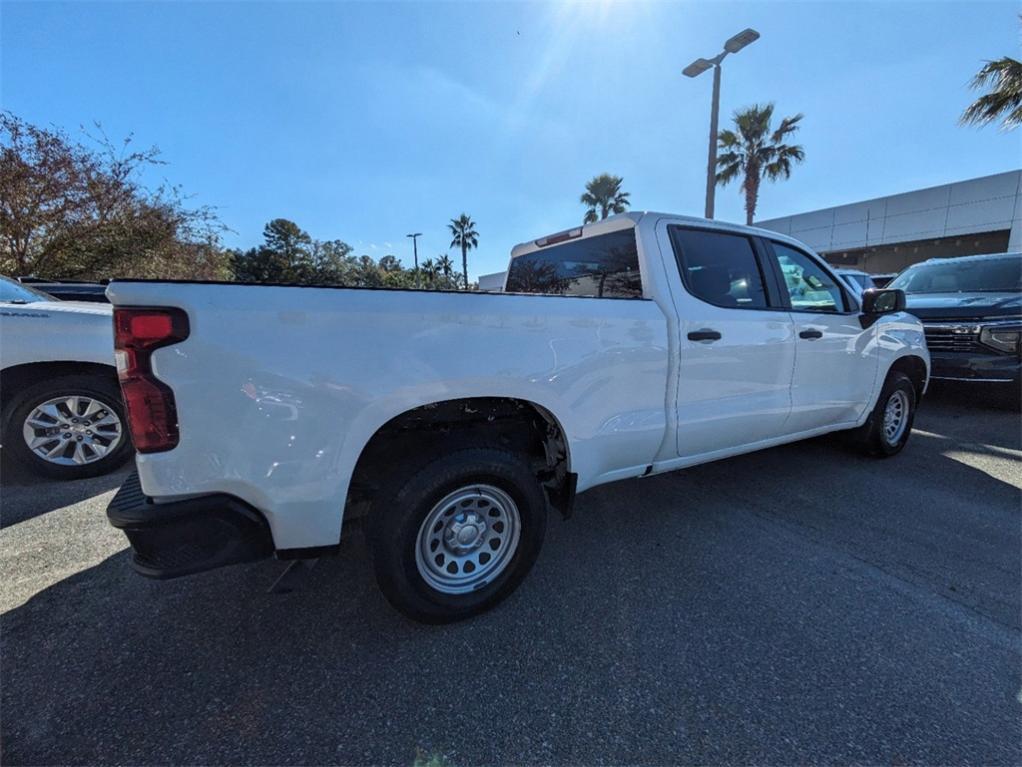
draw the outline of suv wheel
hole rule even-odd
[[[367,538],[379,587],[393,606],[412,619],[428,623],[446,623],[468,618],[497,604],[513,592],[528,573],[539,554],[546,527],[546,496],[526,460],[518,455],[498,448],[479,447],[459,450],[413,470],[393,491],[384,491],[374,500],[368,521]]]
[[[132,453],[119,387],[115,381],[96,376],[65,376],[27,386],[12,397],[2,416],[5,452],[30,472],[40,476],[65,480],[85,478],[104,474],[120,466]]]

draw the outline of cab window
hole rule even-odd
[[[506,292],[547,294],[609,298],[642,298],[642,288],[634,227],[549,247],[514,258],[511,262],[505,288]]]
[[[729,233],[670,226],[671,239],[684,284],[691,294],[708,303],[726,308],[763,309],[768,307],[764,281],[752,243],[747,237]]]
[[[846,311],[846,299],[837,279],[827,272],[808,255],[778,242],[771,242],[773,249],[790,301],[792,311],[805,312],[838,313]]]

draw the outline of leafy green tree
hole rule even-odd
[[[580,196],[580,202],[587,207],[584,217],[584,223],[592,223],[598,220],[606,219],[611,213],[616,214],[625,212],[630,204],[629,193],[621,191],[622,177],[604,173],[591,179],[586,185],[586,191]]]
[[[280,217],[267,223],[263,232],[264,244],[243,253],[234,252],[232,262],[236,279],[243,281],[277,283],[316,284],[321,276],[316,264],[312,238],[294,222]]]
[[[385,272],[396,272],[401,270],[402,266],[400,260],[396,257],[392,255],[386,255],[381,258],[378,265],[381,270]]]
[[[352,247],[341,240],[316,241],[293,221],[279,218],[268,223],[264,228],[264,241],[261,246],[244,251],[231,251],[231,261],[235,279],[240,281],[316,285],[338,285],[361,284],[365,279],[366,268],[351,255]],[[375,262],[370,270],[375,271]]]
[[[463,213],[456,219],[452,219],[448,226],[452,236],[451,247],[460,247],[462,253],[463,279],[464,290],[468,290],[467,261],[467,251],[478,247],[478,234],[475,228],[475,224],[467,214]]]
[[[340,240],[322,241],[312,240],[310,251],[315,279],[315,284],[345,286],[351,283],[354,269],[354,260],[351,254],[352,250],[351,246]]]
[[[354,287],[383,287],[401,289],[425,288],[450,290],[461,288],[461,275],[454,271],[452,262],[446,255],[424,261],[418,273],[422,284],[417,283],[415,270],[403,268],[399,259],[392,255],[382,256],[378,262],[368,255],[355,256],[350,245],[340,240],[321,241],[312,237],[297,224],[286,219],[275,219],[266,225],[262,245],[245,251],[232,251],[232,265],[237,279],[243,281]]]
[[[801,163],[805,156],[803,146],[786,143],[799,128],[803,114],[783,118],[775,131],[771,127],[774,105],[770,103],[765,105],[755,105],[735,112],[733,118],[736,130],[723,130],[718,134],[717,183],[723,187],[740,176],[742,181],[741,190],[745,197],[746,223],[751,225],[754,219],[762,178],[772,181],[790,177],[793,164]]]
[[[296,262],[309,256],[312,238],[295,223],[287,219],[278,218],[271,221],[265,225],[263,235],[266,247],[280,254],[290,262]]]
[[[381,280],[381,284],[383,287],[399,289],[416,289],[415,270],[401,268],[393,271],[380,270]]]
[[[976,99],[963,113],[960,120],[962,124],[986,125],[1002,117],[1002,129],[1009,130],[1018,127],[1022,122],[1022,62],[1008,56],[986,63],[972,80],[971,87],[977,90],[989,87],[989,91]]]
[[[383,285],[383,276],[376,262],[369,255],[363,255],[356,258],[354,277],[355,281],[353,286],[362,287],[379,287]]]
[[[163,164],[158,148],[134,149],[130,137],[115,146],[96,125],[99,136],[85,135],[87,144],[72,139],[59,130],[36,127],[7,111],[0,111],[0,272],[16,275],[62,278],[96,279],[117,277],[222,279],[228,276],[228,259],[219,241],[224,228],[211,207],[187,208],[178,187],[145,188],[138,180],[145,171]]]

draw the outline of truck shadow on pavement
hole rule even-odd
[[[417,748],[449,754],[453,763],[621,763],[854,761],[1017,763],[1014,678],[1017,667],[1018,488],[943,454],[941,440],[918,435],[894,462],[859,458],[825,440],[789,446],[664,476],[618,483],[581,495],[574,520],[552,518],[544,550],[531,576],[503,606],[470,622],[444,627],[417,626],[392,611],[377,590],[360,536],[345,540],[340,557],[322,560],[297,593],[266,594],[284,564],[270,561],[168,582],[147,581],[132,573],[126,549],[37,593],[2,616],[2,730],[6,764],[197,763],[410,764]]]
[[[42,514],[74,504],[86,498],[118,488],[130,471],[130,466],[126,466],[110,474],[87,479],[62,482],[44,480],[27,473],[16,467],[9,468],[5,465],[0,483],[0,529],[22,522]]]

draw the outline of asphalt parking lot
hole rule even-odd
[[[552,519],[541,560],[520,590],[494,612],[448,628],[416,626],[392,611],[375,588],[359,536],[349,537],[340,557],[320,561],[298,593],[267,594],[284,565],[269,561],[169,582],[149,582],[130,571],[125,539],[106,525],[103,509],[124,474],[71,484],[45,484],[7,475],[2,491],[0,634],[3,763],[8,764],[411,764],[417,749],[446,756],[451,764],[635,764],[718,763],[1019,764],[1022,760],[1020,684],[1022,461],[1019,412],[995,407],[968,392],[937,392],[925,402],[906,452],[887,462],[860,457],[832,438],[784,447],[669,475],[618,483],[581,495],[573,520]]]

